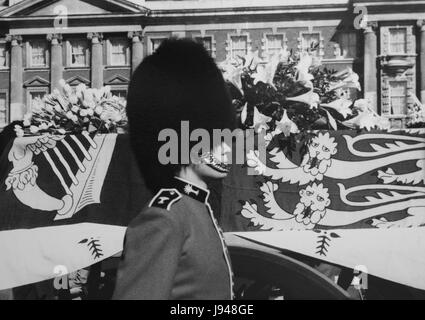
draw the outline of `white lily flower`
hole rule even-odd
[[[66,83],[63,87],[63,90],[66,96],[69,97],[72,95],[73,95],[73,90],[70,85]]]
[[[280,121],[275,123],[277,124],[276,125],[277,129],[285,135],[285,137],[288,137],[291,133],[294,134],[298,133],[299,131],[298,127],[297,126],[287,115],[287,111],[285,110],[283,115]]]
[[[39,129],[42,130],[46,130],[50,127],[45,123],[42,123],[39,125]]]
[[[359,91],[361,91],[361,87],[359,82],[359,78],[358,74],[354,72],[350,67],[338,72],[333,75],[334,77],[339,79],[338,81],[331,83],[330,90],[335,90],[341,88],[345,89],[348,88],[354,88],[358,90]]]
[[[106,121],[108,118],[108,114],[105,112],[103,112],[100,116],[100,118],[101,120]]]
[[[290,52],[288,51],[286,47],[282,48],[278,54],[279,58],[279,62],[286,64],[288,63],[288,60],[290,56]]]
[[[241,80],[241,76],[243,71],[243,67],[241,66],[237,66],[237,67],[229,63],[227,63],[223,65],[224,74],[223,72],[223,78],[227,81],[231,83],[243,94],[242,84]]]
[[[351,105],[353,104],[352,101],[347,99],[342,98],[331,102],[327,104],[321,104],[322,107],[330,108],[336,111],[342,115],[345,119],[348,115],[352,114]]]
[[[47,112],[52,113],[53,112],[53,108],[50,104],[46,104],[44,108]]]
[[[82,83],[78,85],[77,86],[75,90],[75,91],[77,98],[82,99],[83,99],[83,93],[85,92],[86,88],[85,84],[82,84]]]
[[[365,111],[369,109],[369,101],[366,99],[359,99],[355,101],[354,106],[357,109],[361,111]]]
[[[389,129],[391,125],[388,119],[384,117],[377,114],[370,105],[369,100],[364,99],[360,99],[355,102],[354,106],[358,111],[358,115],[351,119],[343,122],[344,125],[354,128],[359,128],[363,129],[370,130],[374,128],[385,130]]]
[[[317,108],[319,103],[320,103],[320,96],[311,89],[306,93],[295,97],[286,98],[286,100],[300,102],[307,104],[311,108]]]
[[[269,129],[269,127],[267,124],[272,118],[265,115],[260,112],[259,111],[256,107],[254,107],[253,118],[253,124],[248,128],[254,128],[256,132],[260,132],[260,131]],[[247,116],[247,103],[246,103],[243,108],[241,112],[241,120],[242,124],[246,124]]]
[[[244,68],[251,70],[255,70],[257,67],[260,61],[259,55],[259,51],[257,50],[253,52],[252,51],[248,53],[245,57],[239,57],[239,58],[242,62],[243,69]]]
[[[24,131],[21,126],[17,125],[15,125],[14,128],[15,134],[16,132],[17,137],[23,137],[24,135]]]
[[[310,82],[314,78],[312,74],[309,73],[310,67],[312,66],[313,60],[311,55],[306,52],[302,52],[298,63],[295,67],[297,70],[297,81]]]
[[[72,94],[69,96],[69,100],[72,105],[74,105],[78,104],[78,96],[77,98],[76,94],[72,93],[74,94]]]
[[[280,62],[279,56],[280,55],[276,54],[271,57],[271,58],[269,62],[264,66],[265,65],[260,65],[257,67],[257,71],[253,75],[253,82],[255,86],[258,82],[264,82],[262,83],[268,84],[276,90],[276,88],[273,82],[274,77],[278,66]]]
[[[270,127],[266,124],[272,120],[272,118],[263,114],[255,107],[254,106],[253,123],[253,128],[254,128],[256,132],[260,132],[263,130],[268,130],[269,128]]]
[[[32,125],[30,127],[30,132],[33,134],[37,134],[35,133],[39,132],[39,127]]]
[[[103,108],[101,106],[97,106],[94,110],[94,111],[97,115],[101,115],[103,111]]]

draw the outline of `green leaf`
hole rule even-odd
[[[330,113],[326,110],[325,109],[328,119],[329,123],[333,129],[333,130],[337,130],[338,128],[336,120],[334,119]]]

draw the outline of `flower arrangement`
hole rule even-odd
[[[60,80],[61,91],[56,89],[50,94],[45,95],[42,99],[37,99],[33,101],[31,112],[24,115],[23,126],[15,125],[15,131],[18,136],[44,134],[44,133],[57,134],[74,134],[86,131],[93,133],[120,133],[125,132],[128,123],[125,111],[126,103],[125,99],[113,96],[108,85],[99,89],[87,88],[84,84],[80,84],[74,89],[62,80]]]
[[[412,95],[413,101],[414,103],[412,107],[408,109],[409,117],[409,118],[406,124],[408,128],[421,128],[425,127],[425,108],[424,106],[415,95]]]
[[[353,101],[347,93],[347,89],[361,91],[358,75],[350,68],[337,72],[321,67],[321,61],[314,53],[316,48],[312,47],[308,52],[290,51],[283,49],[278,53],[270,56],[267,63],[262,62],[257,51],[236,59],[228,60],[220,65],[225,79],[230,85],[233,98],[233,103],[240,116],[240,121],[243,127],[255,128],[257,132],[265,129],[267,134],[274,136],[283,133],[284,144],[294,145],[295,141],[303,140],[307,142],[315,135],[311,130],[324,129],[332,130],[347,129],[389,129],[390,124],[389,120],[378,115],[373,109],[368,100],[360,99]]]

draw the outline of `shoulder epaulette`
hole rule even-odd
[[[170,210],[171,206],[175,203],[182,198],[182,196],[180,192],[176,189],[161,189],[153,198],[149,204],[149,207],[156,207],[161,208],[166,210]]]

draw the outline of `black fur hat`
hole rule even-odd
[[[127,101],[127,112],[129,120],[131,143],[141,171],[149,188],[154,192],[163,187],[169,187],[170,180],[182,165],[161,165],[158,160],[158,150],[164,142],[158,142],[158,136],[160,131],[167,128],[173,129],[180,134],[181,121],[189,121],[190,130],[201,128],[208,130],[212,138],[212,129],[233,129],[235,124],[235,115],[230,96],[220,70],[202,45],[190,39],[165,39],[156,52],[145,58],[136,70],[130,83]]]

